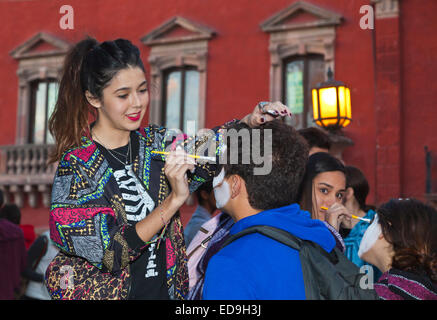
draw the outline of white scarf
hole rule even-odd
[[[375,213],[375,217],[372,223],[367,229],[364,234],[359,247],[358,256],[361,258],[362,255],[371,249],[381,234],[382,233],[380,224],[379,223],[378,215],[376,214]]]

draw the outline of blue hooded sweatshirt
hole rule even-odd
[[[203,293],[203,299],[210,300],[298,300],[305,299],[305,290],[299,252],[279,242],[257,233],[253,233],[242,237],[229,244],[212,257],[207,268]],[[234,224],[230,232],[231,236],[253,225],[266,225],[282,229],[302,239],[312,241],[318,244],[329,253],[334,247],[336,242],[330,231],[321,221],[312,219],[309,213],[300,209],[299,205],[293,204],[285,207],[265,211],[242,219]]]

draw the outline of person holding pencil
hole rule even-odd
[[[353,219],[352,215],[344,205],[346,189],[346,184],[345,167],[340,161],[329,154],[324,152],[318,152],[310,156],[307,163],[304,177],[299,189],[298,202],[302,209],[311,213],[311,217],[325,222],[326,225],[336,239],[338,248],[344,252],[345,246],[343,239],[339,233],[340,226],[344,224],[350,224],[351,219]]]
[[[204,182],[213,178],[215,167],[213,161],[204,160],[201,164],[196,162],[197,158],[186,156],[202,146],[202,140],[197,137],[174,136],[172,130],[154,125],[139,128],[149,103],[149,88],[139,49],[128,40],[120,39],[100,43],[92,38],[86,38],[75,45],[66,56],[57,102],[49,123],[49,128],[56,142],[51,162],[59,161],[53,184],[50,218],[50,237],[61,250],[46,270],[46,285],[52,299],[184,299],[188,289],[188,278],[183,230],[178,211],[190,194]],[[280,116],[292,116],[288,108],[279,102],[273,103],[265,102],[257,105],[252,112],[241,120],[252,127]],[[235,120],[213,129],[215,135],[239,120]],[[95,122],[89,123],[90,115],[94,116]]]
[[[375,281],[381,276],[381,272],[374,266],[364,261],[358,256],[358,252],[362,238],[365,232],[369,227],[376,214],[376,208],[366,203],[366,200],[370,190],[368,182],[364,174],[359,168],[352,166],[346,166],[345,169],[347,186],[344,205],[352,214],[352,219],[342,225],[340,229],[340,233],[344,240],[346,248],[345,253],[346,257],[359,267],[366,265],[368,265],[372,268]]]

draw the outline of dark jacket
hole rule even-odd
[[[19,226],[5,219],[0,218],[0,300],[10,300],[14,299],[15,295],[20,288],[21,279],[20,274],[24,270],[26,263],[26,255],[25,242],[23,232]]]

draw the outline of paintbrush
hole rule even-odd
[[[352,218],[357,219],[364,221],[368,223],[372,222],[371,221],[370,219],[360,217],[355,215],[351,215]],[[321,209],[324,210],[328,210],[328,208],[322,206]]]
[[[214,157],[201,156],[195,155],[187,154],[187,156],[193,158],[197,159],[210,161],[212,162],[216,162],[216,158]],[[171,153],[168,152],[158,151],[152,151],[152,153],[167,155]]]

